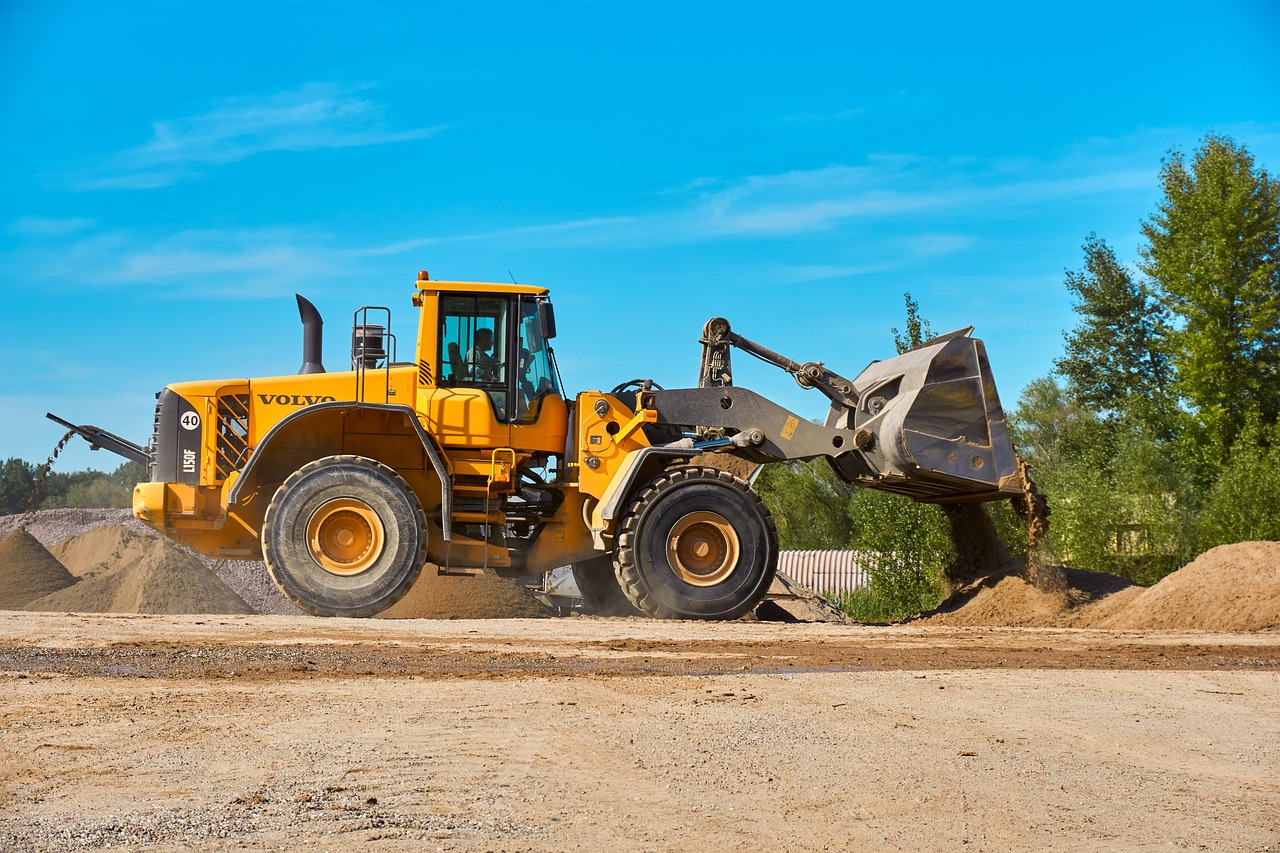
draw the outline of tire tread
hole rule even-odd
[[[656,618],[669,619],[692,618],[687,614],[673,609],[660,602],[650,591],[643,578],[636,556],[638,540],[636,529],[644,509],[669,489],[678,487],[680,483],[711,480],[731,487],[746,496],[760,512],[765,521],[769,546],[776,555],[777,535],[774,520],[766,505],[746,481],[723,469],[704,466],[684,466],[666,470],[647,483],[630,503],[618,527],[615,561],[615,568],[620,587],[632,604],[640,611]],[[727,614],[710,618],[731,619],[740,617],[754,608],[758,601],[749,601]],[[771,560],[761,590],[767,590],[776,571],[776,560]]]
[[[274,492],[265,513],[262,530],[263,546],[263,558],[273,583],[287,599],[313,615],[327,616],[332,614],[319,612],[296,599],[284,586],[270,556],[271,550],[266,547],[265,539],[274,521],[274,516],[283,497],[300,482],[316,470],[336,464],[347,464],[366,469],[393,482],[398,480],[417,507],[418,521],[425,532],[425,517],[413,491],[393,469],[373,459],[353,454],[337,454],[313,460],[292,473]],[[425,562],[427,539],[423,535],[415,561],[417,568],[407,582],[389,596],[369,605],[343,608],[344,617],[361,618],[372,616],[388,608],[406,595]]]

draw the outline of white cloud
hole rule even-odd
[[[233,295],[244,298],[273,297],[310,282],[330,280],[359,270],[358,258],[338,247],[333,235],[316,230],[281,228],[255,229],[190,229],[167,234],[121,228],[77,235],[71,239],[40,241],[0,256],[0,273],[11,279],[19,269],[24,277],[56,281],[77,281],[104,287],[146,287],[158,296],[183,297],[188,296]]]
[[[1065,160],[1042,162],[1013,162],[923,158],[899,155],[872,157],[862,166],[835,165],[768,175],[748,176],[723,183],[701,195],[699,227],[704,237],[791,235],[831,230],[851,220],[877,220],[905,215],[943,214],[951,216],[993,215],[1075,197],[1098,196],[1151,187],[1157,164],[1139,166],[1113,158],[1081,164]]]
[[[135,248],[122,254],[117,265],[102,276],[105,281],[121,283],[151,282],[156,283],[177,282],[195,277],[218,276],[227,278],[266,275],[276,278],[301,279],[325,274],[334,267],[335,251],[321,251],[318,246],[309,244],[320,242],[317,235],[306,235],[285,230],[268,229],[264,230],[206,230],[181,232],[154,244]]]
[[[81,279],[102,285],[151,287],[168,296],[231,294],[246,298],[275,296],[319,280],[332,280],[382,268],[382,259],[444,244],[487,242],[508,247],[535,245],[541,248],[592,245],[658,246],[721,240],[791,238],[911,215],[920,229],[887,245],[881,241],[857,253],[858,260],[791,268],[784,276],[791,281],[818,280],[884,272],[921,257],[968,249],[973,238],[965,233],[965,223],[978,211],[1022,209],[1073,196],[1088,197],[1151,184],[1151,171],[1112,169],[1093,174],[1069,174],[1073,169],[1057,164],[936,161],[910,156],[879,156],[859,166],[842,165],[688,184],[682,192],[663,198],[659,208],[629,216],[604,216],[526,225],[485,232],[422,234],[374,245],[353,245],[336,235],[308,228],[190,229],[163,235],[126,228],[84,234],[66,226],[27,223],[27,234],[46,237],[0,261],[48,279]],[[62,227],[64,240],[47,238]]]
[[[73,184],[74,190],[147,189],[166,186],[202,173],[207,168],[236,162],[261,153],[277,151],[302,151],[386,144],[424,138],[440,132],[444,126],[397,131],[386,126],[381,105],[356,94],[367,86],[354,87],[330,83],[310,83],[296,90],[263,97],[230,98],[204,114],[154,123],[151,140],[142,145],[111,156]]]
[[[317,229],[187,229],[166,234],[130,229],[94,231],[91,220],[26,217],[8,228],[28,243],[0,257],[0,266],[48,279],[85,280],[107,285],[138,285],[175,295],[196,292],[234,293],[248,297],[279,295],[308,281],[329,280],[386,269],[387,259],[439,245],[484,242],[499,248],[558,248],[591,245],[639,248],[740,240],[793,240],[833,233],[850,249],[825,253],[786,274],[792,280],[813,280],[879,273],[933,255],[970,249],[990,220],[1032,220],[1069,202],[1103,206],[1147,205],[1154,192],[1160,155],[1178,135],[1168,130],[1128,138],[1083,140],[1049,158],[929,158],[911,154],[872,154],[856,165],[841,164],[732,178],[695,178],[678,187],[637,199],[626,215],[598,215],[466,233],[399,233],[384,243],[360,245]],[[201,119],[155,143],[174,162],[215,161],[215,140],[228,138],[234,122]],[[260,138],[246,131],[238,153],[284,144],[287,135]],[[239,127],[287,126],[296,129],[316,122],[243,118]],[[906,218],[911,228],[886,244],[880,222]],[[333,105],[288,114],[312,116],[344,112]],[[367,116],[374,108],[356,103],[345,109],[352,117]]]
[[[562,222],[523,226],[493,231],[454,235],[413,238],[382,246],[347,250],[347,254],[354,256],[373,256],[399,254],[432,245],[470,241],[511,241],[526,237],[537,237],[540,245],[576,245],[613,239],[620,230],[635,225],[638,221],[636,217],[597,217]]]

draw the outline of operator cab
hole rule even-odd
[[[551,304],[545,297],[523,294],[445,292],[440,294],[437,362],[440,366],[440,386],[484,390],[499,423],[526,425],[536,423],[542,402],[550,395],[563,396],[549,340],[555,333]]]

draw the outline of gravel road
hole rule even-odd
[[[324,620],[298,617],[112,616],[0,612],[0,848],[25,850],[170,849],[457,850],[1141,850],[1280,850],[1280,635],[819,625],[721,624],[594,619],[471,621]]]

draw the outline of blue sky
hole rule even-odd
[[[937,332],[972,324],[987,344],[1004,403],[1012,407],[1025,384],[1049,371],[1073,319],[1062,273],[1082,266],[1081,243],[1094,230],[1128,262],[1137,258],[1140,222],[1156,208],[1160,159],[1174,145],[1190,152],[1210,128],[1234,137],[1272,171],[1280,170],[1280,10],[1278,2],[1005,4],[717,3],[76,3],[0,1],[0,456],[42,461],[61,434],[45,411],[147,441],[155,391],[170,381],[293,373],[301,362],[295,291],[311,297],[326,319],[325,365],[343,367],[352,312],[363,304],[391,305],[399,339],[410,348],[416,319],[408,302],[417,269],[439,278],[530,282],[552,288],[558,320],[557,354],[569,389],[605,388],[644,375],[670,387],[696,382],[699,330],[708,316],[726,315],[738,331],[798,360],[821,360],[848,377],[893,352],[891,327],[904,325],[903,292],[910,291]],[[737,380],[809,416],[822,416],[824,399],[740,355]],[[75,443],[58,468],[113,468],[120,460]]]

